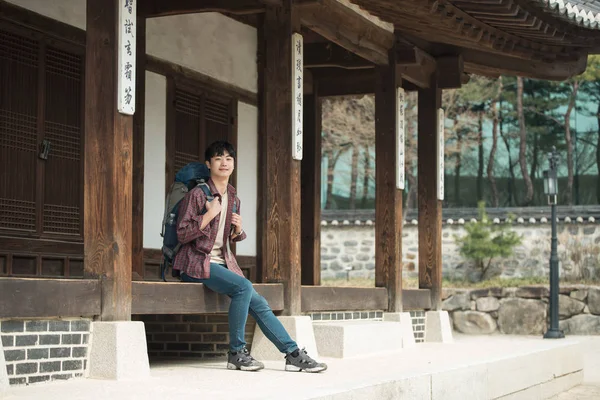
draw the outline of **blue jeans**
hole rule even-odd
[[[284,354],[290,353],[298,349],[296,342],[291,338],[281,323],[276,317],[265,299],[256,292],[249,280],[230,271],[222,264],[210,263],[210,279],[197,279],[182,273],[181,277],[184,282],[193,282],[202,283],[211,290],[221,294],[225,294],[231,298],[228,317],[229,321],[230,350],[234,352],[241,350],[246,346],[245,337],[245,329],[247,318],[249,313],[255,320],[266,337]]]

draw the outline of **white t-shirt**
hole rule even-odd
[[[225,244],[223,240],[224,230],[226,221],[226,217],[228,206],[228,195],[226,191],[222,198],[221,202],[222,206],[222,210],[221,210],[217,236],[215,240],[213,248],[210,254],[210,262],[220,264],[227,264],[226,263],[222,249]],[[216,198],[212,201],[219,201]]]

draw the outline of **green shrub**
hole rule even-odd
[[[454,236],[455,240],[459,247],[461,255],[466,259],[473,261],[476,267],[481,273],[481,279],[484,280],[488,278],[489,269],[493,259],[499,257],[505,258],[512,255],[514,247],[521,244],[522,239],[521,236],[512,231],[510,224],[495,224],[490,221],[486,212],[484,202],[479,202],[478,207],[478,211],[479,217],[477,222],[470,222],[465,225],[466,235],[462,237]]]

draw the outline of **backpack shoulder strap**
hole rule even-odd
[[[238,213],[237,206],[237,202],[238,200],[237,196],[238,195],[234,196],[233,208],[232,212],[236,214]]]
[[[198,186],[201,188],[205,195],[207,199],[207,201],[212,201],[214,198],[214,196],[213,196],[209,186],[206,181],[202,180],[200,180],[199,179],[197,187]]]

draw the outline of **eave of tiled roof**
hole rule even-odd
[[[550,9],[572,23],[591,29],[600,29],[600,0],[538,0],[543,3],[544,3],[547,8]]]

